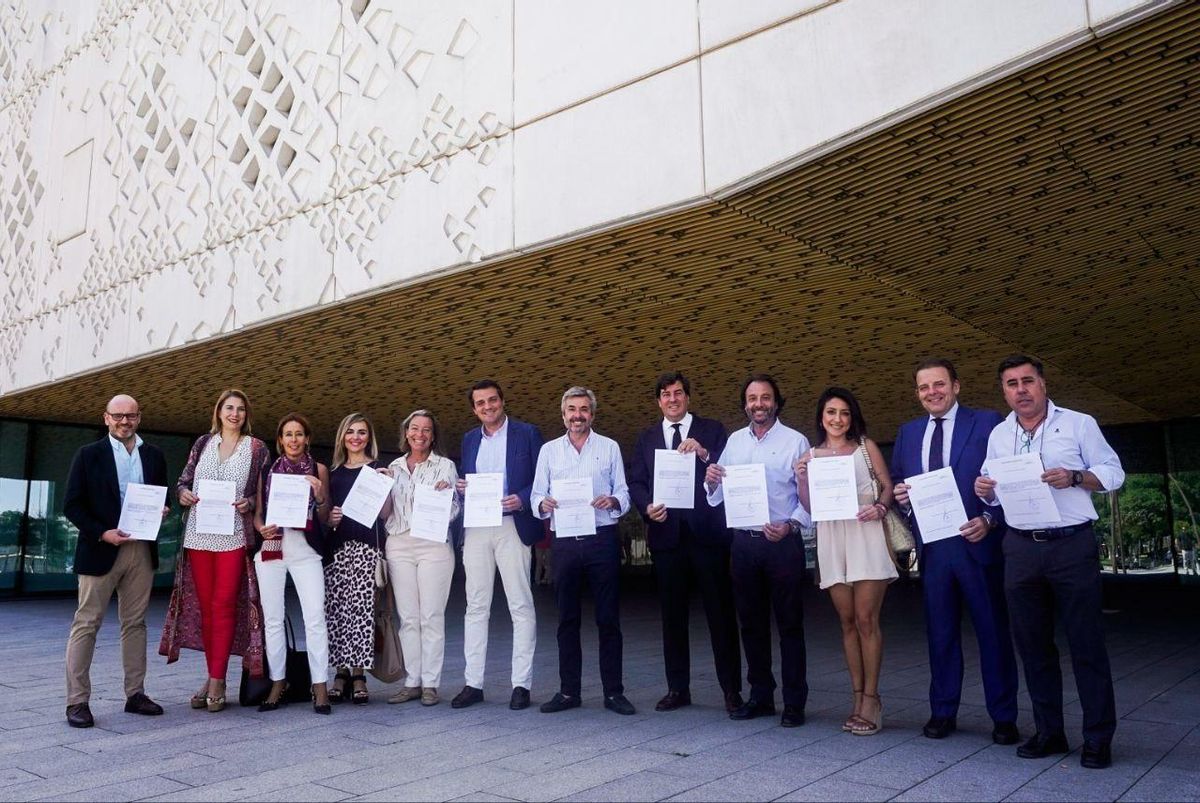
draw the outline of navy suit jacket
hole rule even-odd
[[[105,575],[113,568],[119,548],[101,540],[103,532],[117,527],[122,507],[116,467],[109,438],[106,434],[102,439],[79,448],[72,462],[65,490],[63,508],[65,515],[79,530],[74,563],[74,573],[95,576]],[[167,470],[163,452],[153,445],[143,442],[139,450],[145,484],[167,486]],[[158,565],[157,542],[149,542],[152,564],[156,570]]]
[[[543,523],[532,515],[530,495],[538,454],[543,442],[542,435],[536,426],[508,416],[507,444],[505,465],[506,485],[509,494],[517,494],[522,502],[522,509],[512,514],[518,535],[523,543],[531,546],[544,538]],[[461,465],[463,474],[477,473],[476,464],[482,437],[482,427],[477,427],[465,433],[462,440]]]
[[[950,452],[950,463],[968,518],[978,517],[985,509],[998,518],[1002,516],[1000,507],[988,507],[974,494],[974,483],[986,458],[989,434],[1003,419],[998,413],[988,410],[974,410],[959,404],[955,419]],[[891,479],[898,484],[906,478],[922,473],[922,444],[928,420],[927,415],[903,424],[900,428],[893,447],[891,466]],[[998,526],[979,542],[973,544],[963,540],[970,554],[980,563],[988,564],[1001,560],[1000,546],[1004,527]],[[919,528],[910,513],[910,522],[920,548]]]
[[[693,510],[670,509],[666,521],[659,523],[646,518],[646,508],[652,503],[655,449],[666,449],[661,418],[640,434],[635,445],[628,480],[631,502],[646,523],[648,544],[651,549],[668,549],[679,545],[679,521],[686,520],[696,541],[727,546],[731,537],[725,526],[723,505],[713,508],[708,503],[703,485],[705,465],[700,462],[697,466]],[[726,430],[720,422],[694,415],[687,437],[693,438],[706,448],[714,460],[723,453],[727,438]]]

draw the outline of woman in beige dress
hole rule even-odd
[[[853,456],[859,507],[856,519],[817,523],[817,551],[822,589],[828,589],[841,624],[843,647],[854,693],[854,707],[842,729],[855,735],[874,735],[882,728],[882,704],[878,691],[882,652],[882,635],[879,625],[880,612],[887,585],[898,576],[881,523],[891,501],[892,487],[885,460],[876,444],[866,436],[866,424],[857,400],[847,389],[832,387],[822,393],[817,404],[815,446],[795,463],[800,502],[811,511],[807,474],[810,460],[833,456]],[[871,474],[873,469],[884,493],[876,499]]]

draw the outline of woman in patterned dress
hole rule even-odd
[[[208,670],[205,684],[191,699],[191,707],[216,712],[225,708],[227,670],[230,654],[242,655],[245,668],[256,678],[264,674],[263,623],[257,580],[250,557],[256,539],[253,522],[259,479],[271,456],[265,443],[251,436],[252,413],[245,393],[231,388],[220,395],[213,411],[211,431],[196,441],[176,488],[180,504],[190,508],[200,501],[199,489],[204,481],[232,482],[234,490],[232,534],[202,532],[197,526],[198,517],[192,510],[187,520],[160,649],[170,663],[178,659],[180,647],[204,650]]]
[[[382,553],[384,537],[382,522],[390,512],[391,502],[389,497],[373,527],[368,527],[343,515],[341,507],[354,484],[361,470],[377,470],[378,445],[373,427],[367,416],[356,412],[346,416],[338,426],[329,481],[331,507],[328,519],[327,547],[332,551],[332,559],[325,567],[325,603],[330,662],[337,670],[330,698],[336,704],[349,699],[359,705],[369,701],[365,671],[373,666],[375,566]]]

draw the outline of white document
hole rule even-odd
[[[552,480],[550,496],[555,500],[558,506],[553,513],[553,527],[556,537],[572,537],[596,534],[595,510],[591,505],[593,494],[592,478],[588,477],[580,478],[556,478]]]
[[[1002,458],[991,458],[985,463],[986,475],[997,481],[995,492],[1003,509],[1006,523],[1018,529],[1030,529],[1037,526],[1060,523],[1061,519],[1049,485],[1040,479],[1045,470],[1040,454],[1031,452]]]
[[[360,468],[354,484],[340,507],[344,516],[368,528],[373,527],[394,485],[394,479],[367,466]]]
[[[117,528],[135,540],[156,541],[163,514],[167,490],[166,486],[157,486],[135,483],[128,483]]]
[[[449,488],[439,491],[428,485],[416,485],[414,488],[413,507],[410,519],[410,535],[415,538],[442,543],[447,542],[453,502],[454,488]]]
[[[724,503],[727,527],[745,529],[762,526],[770,522],[768,495],[764,465],[758,463],[746,464],[725,466],[726,473],[722,480]]]
[[[496,527],[501,525],[503,517],[502,502],[505,476],[501,473],[472,473],[466,475],[466,488],[464,494],[464,527]]]
[[[195,494],[200,500],[195,506],[193,513],[196,517],[196,531],[202,533],[216,535],[233,535],[235,531],[235,516],[239,515],[233,506],[236,496],[235,484],[231,481],[199,479],[196,484]]]
[[[962,535],[959,529],[968,519],[951,467],[944,468],[907,478],[909,500],[920,531],[921,540],[925,544]]]
[[[667,508],[694,509],[695,477],[697,459],[694,453],[680,453],[676,450],[656,449],[655,454],[653,485],[653,504],[665,504]]]
[[[807,474],[812,518],[813,522],[856,519],[860,507],[854,465],[854,455],[813,458],[809,461]]]
[[[307,527],[309,502],[311,486],[304,474],[284,474],[276,473],[271,475],[269,494],[264,519],[264,524],[273,524],[277,526],[303,530]]]

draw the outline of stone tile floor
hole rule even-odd
[[[204,676],[202,657],[192,652],[170,667],[152,654],[147,691],[167,708],[164,717],[148,718],[124,714],[116,615],[112,609],[100,634],[93,671],[95,729],[73,730],[64,724],[63,647],[74,604],[68,599],[0,602],[0,801],[9,800],[483,800],[1200,800],[1200,635],[1193,613],[1107,613],[1120,719],[1111,770],[1090,772],[1078,766],[1080,713],[1067,665],[1068,724],[1075,752],[1064,758],[1030,761],[1016,758],[1014,748],[993,746],[972,648],[958,734],[937,743],[920,736],[928,677],[918,586],[896,584],[885,605],[884,731],[873,738],[840,733],[849,697],[834,617],[826,596],[812,588],[806,599],[810,697],[806,727],[784,731],[775,720],[729,721],[723,712],[698,611],[694,616],[693,707],[665,715],[652,710],[663,690],[657,605],[646,581],[634,580],[624,593],[625,683],[639,714],[622,718],[601,708],[593,627],[585,627],[585,706],[556,715],[542,715],[535,707],[556,689],[555,615],[550,590],[538,588],[539,638],[532,709],[516,713],[507,710],[509,636],[502,593],[497,588],[485,703],[466,710],[383,703],[389,690],[372,680],[372,702],[364,707],[340,705],[330,717],[315,716],[305,704],[266,714],[234,707],[218,714],[190,710],[186,700]],[[463,594],[458,576],[450,603],[443,697],[447,700],[461,688]],[[150,615],[151,651],[156,648],[166,600],[157,596]],[[1032,720],[1022,692],[1021,733],[1029,734]],[[239,665],[230,666],[233,691]]]

